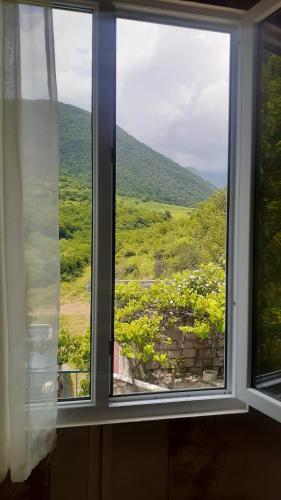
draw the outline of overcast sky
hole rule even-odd
[[[191,166],[203,171],[226,172],[227,164],[229,78],[229,61],[230,39],[228,34],[218,33],[125,20],[118,20],[117,27],[117,123],[136,138],[185,166]],[[59,100],[90,110],[91,102],[91,16],[87,14],[59,11],[54,11],[54,22],[58,92]]]

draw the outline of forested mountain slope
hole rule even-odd
[[[184,206],[194,206],[199,202],[210,197],[214,191],[215,187],[188,169],[183,167],[139,141],[117,126],[117,194],[125,196]],[[90,181],[89,175],[92,160],[91,139],[91,114],[86,111],[68,104],[59,103],[58,107],[59,119],[59,142],[61,173],[77,177],[86,182]]]

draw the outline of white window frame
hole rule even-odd
[[[96,158],[94,177],[96,206],[95,211],[95,231],[98,243],[94,253],[95,271],[93,278],[93,322],[91,391],[92,399],[60,402],[58,414],[58,427],[186,417],[247,412],[249,404],[280,420],[281,404],[256,390],[250,387],[250,337],[249,333],[250,283],[250,255],[252,144],[252,123],[255,23],[281,6],[281,2],[268,0],[260,2],[262,8],[255,7],[248,12],[188,2],[157,0],[121,0],[115,4],[110,0],[102,0],[95,7],[95,22],[93,46],[94,69],[93,74],[94,89]],[[226,355],[227,363],[227,384],[226,389],[187,391],[116,397],[109,397],[110,379],[111,316],[112,306],[112,262],[113,192],[113,164],[115,113],[115,15],[151,20],[206,29],[225,30],[232,32],[232,46],[231,63],[234,69],[232,76],[236,81],[231,86],[230,161],[231,206],[229,228],[230,246],[228,320],[229,324]],[[76,1],[74,5],[89,8],[89,3]]]
[[[281,0],[262,0],[244,16],[244,37],[242,41],[243,65],[242,85],[244,89],[244,99],[241,124],[243,126],[240,145],[244,166],[241,176],[241,183],[239,189],[241,195],[240,202],[241,213],[245,214],[244,222],[241,216],[240,242],[237,257],[240,261],[240,266],[242,271],[240,292],[237,298],[237,308],[240,312],[239,317],[240,326],[238,338],[238,349],[239,353],[237,379],[237,396],[249,405],[280,422],[281,422],[281,402],[253,387],[251,378],[252,370],[252,337],[254,332],[251,331],[251,261],[251,225],[252,219],[251,215],[252,173],[254,137],[255,132],[254,109],[254,84],[256,64],[256,29],[259,23],[266,19],[281,7]]]

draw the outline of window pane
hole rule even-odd
[[[92,94],[92,14],[82,12],[53,9],[56,65],[58,92],[59,145],[60,161],[60,247],[61,269],[60,313],[58,397],[62,399],[85,397],[90,397],[90,359],[91,304],[92,214],[92,116],[91,112]]]
[[[280,11],[270,19],[259,26],[259,50],[258,59],[260,63],[258,76],[257,103],[257,125],[255,171],[256,186],[255,211],[254,252],[253,317],[254,352],[253,359],[253,385],[276,398],[281,399],[281,228],[280,224],[281,218],[281,81],[281,50],[280,39],[281,15]]]
[[[115,308],[113,370],[113,394],[224,387],[225,333],[228,148],[230,39],[229,34],[129,20],[117,19],[117,94],[115,252]]]

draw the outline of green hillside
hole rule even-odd
[[[200,177],[137,140],[117,126],[117,194],[129,197],[139,198],[164,203],[191,207],[210,197],[216,188]],[[59,103],[58,107],[59,117],[59,143],[61,170],[62,173],[80,177],[82,181],[89,182],[89,173],[91,169],[91,116],[89,112],[67,104]]]
[[[217,191],[209,200],[199,203],[195,209],[162,204],[155,202],[146,202],[137,199],[117,195],[116,204],[116,243],[115,247],[116,279],[155,279],[159,277],[169,277],[172,273],[188,269],[195,269],[202,263],[214,262],[219,263],[224,259],[225,249],[225,227],[226,197],[224,191]],[[70,282],[81,276],[91,261],[91,230],[92,220],[91,191],[87,186],[68,176],[60,176],[60,228],[61,276],[63,282]]]

